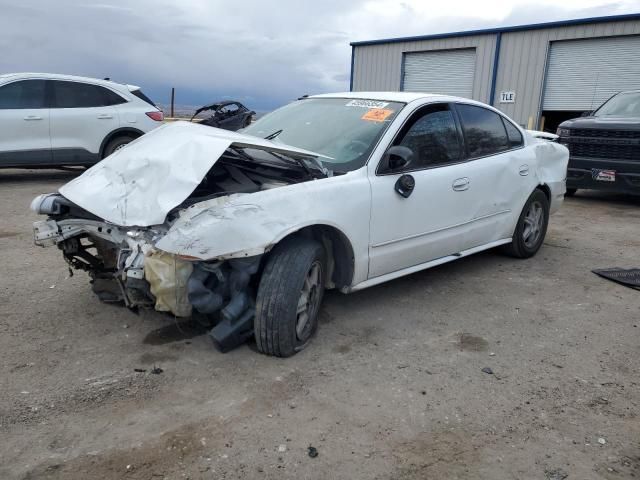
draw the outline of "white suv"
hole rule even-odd
[[[111,81],[65,75],[30,73],[0,75],[0,167],[28,167],[92,165],[141,135],[162,124],[163,114],[142,92],[139,87],[115,83]]]

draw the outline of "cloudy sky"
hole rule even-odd
[[[20,71],[41,71],[111,78],[120,82],[141,85],[144,91],[157,102],[167,103],[171,86],[176,87],[178,104],[195,105],[227,97],[240,99],[256,110],[269,110],[303,94],[349,90],[350,41],[436,33],[586,17],[640,12],[640,0],[625,0],[608,3],[604,0],[511,0],[453,0],[432,2],[423,0],[227,0],[0,0],[0,73]]]

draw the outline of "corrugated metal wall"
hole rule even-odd
[[[402,52],[413,52],[454,49],[476,47],[476,58],[475,73],[473,85],[473,98],[483,101],[488,101],[494,50],[495,46],[495,35],[481,35],[475,36],[460,37],[421,41],[360,46],[354,49],[354,68],[353,91],[397,91],[401,89],[402,62]]]
[[[640,34],[640,21],[620,21],[571,26],[548,29],[503,33],[496,87],[496,98],[494,105],[522,125],[527,126],[531,117],[534,127],[538,125],[543,88],[547,55],[550,42],[562,40],[636,34]],[[500,91],[516,91],[516,102],[512,104],[498,104]],[[640,51],[638,54],[640,62]]]
[[[573,110],[580,111],[593,110],[603,103],[613,95],[623,90],[634,90],[640,88],[640,34],[551,42],[547,64],[546,80],[543,98],[542,110]]]
[[[534,126],[538,125],[548,48],[551,41],[621,35],[640,34],[640,20],[627,20],[502,33],[500,58],[496,81],[494,105],[522,125],[527,126],[531,117]],[[401,89],[401,69],[403,52],[408,52],[475,47],[477,54],[472,98],[485,102],[489,101],[496,33],[416,41],[356,46],[354,50],[353,91],[396,91]],[[516,91],[516,100],[514,104],[498,104],[500,91]]]

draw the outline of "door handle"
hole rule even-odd
[[[112,115],[108,114],[100,114],[96,117],[99,119],[112,119],[113,117]]]
[[[524,164],[519,167],[519,174],[522,176],[527,176],[529,172],[529,168],[528,165]]]
[[[463,191],[468,189],[469,187],[470,182],[469,178],[465,177],[454,180],[452,187],[454,191]]]
[[[25,116],[24,119],[25,121],[29,121],[42,120],[42,118],[41,116],[33,115],[27,115],[29,116]]]

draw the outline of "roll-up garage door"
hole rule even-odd
[[[619,37],[552,42],[550,49],[542,110],[581,111],[592,110],[599,106],[612,95],[620,91],[640,88],[640,36]]]
[[[405,53],[403,61],[404,62],[403,91],[420,92],[451,95],[463,97],[472,98],[474,74],[476,59],[475,48],[470,49],[446,50]]]

